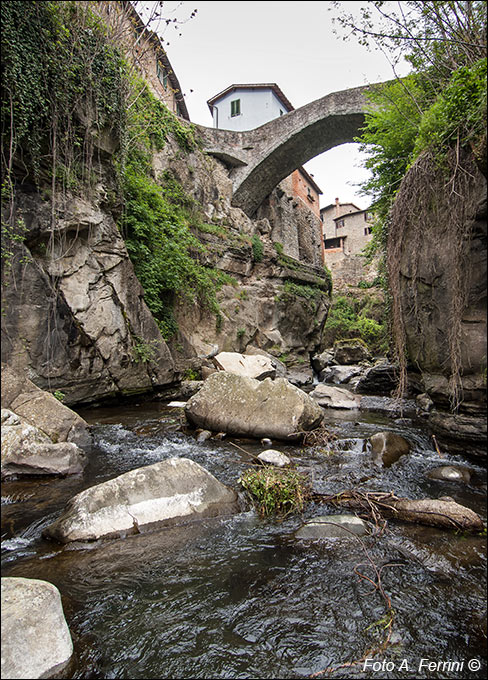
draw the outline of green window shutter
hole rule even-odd
[[[231,117],[232,117],[236,116],[241,114],[240,106],[240,99],[235,100],[231,101]]]

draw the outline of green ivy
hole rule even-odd
[[[263,244],[257,234],[252,235],[252,246],[253,260],[257,263],[262,261],[263,257],[263,253],[264,249]]]

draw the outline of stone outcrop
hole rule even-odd
[[[2,607],[1,628],[2,638],[1,671],[3,678],[16,679],[25,679],[50,677],[63,670],[74,652],[70,633],[64,616],[60,593],[56,587],[50,583],[35,579],[12,577],[3,577],[1,581],[1,603]]]
[[[300,432],[311,430],[319,425],[323,417],[322,411],[315,401],[304,392],[282,378],[260,381],[225,372],[219,372],[208,377],[200,391],[188,401],[185,410],[187,418],[192,425],[237,436],[244,436],[258,438],[267,437],[290,441],[299,439]]]
[[[458,189],[440,195],[438,211],[453,212],[453,206],[463,208],[450,218],[420,220],[417,214],[414,221],[405,222],[405,210],[400,208],[392,246],[397,248],[398,255],[394,265],[398,275],[398,302],[402,311],[407,350],[413,367],[409,377],[412,386],[419,392],[428,394],[436,406],[429,415],[429,422],[434,432],[450,444],[457,439],[457,449],[485,455],[486,429],[481,422],[486,420],[486,325],[487,321],[486,292],[487,272],[486,241],[487,229],[486,180],[471,156],[463,151],[457,156],[453,150],[454,176],[465,179],[461,197]],[[399,206],[404,196],[418,196],[416,186],[428,174],[430,186],[445,186],[445,176],[434,177],[427,158],[420,157],[402,182],[397,199]],[[452,388],[455,382],[458,388],[458,411],[454,416],[450,411],[456,397]],[[415,221],[420,224],[418,230],[413,227]]]
[[[143,293],[116,222],[120,214],[111,159],[114,145],[104,144],[96,170],[97,184],[82,198],[68,192],[54,197],[20,183],[16,194],[14,221],[25,226],[22,238],[12,242],[8,271],[4,277],[3,302],[7,314],[2,320],[2,361],[30,378],[39,388],[63,391],[67,405],[169,389],[187,369],[201,370],[203,358],[217,345],[217,351],[244,352],[249,345],[278,357],[284,353],[308,359],[309,352],[317,352],[330,302],[328,287],[320,261],[320,233],[316,224],[310,224],[298,208],[275,218],[273,224],[265,217],[253,220],[232,204],[233,184],[225,164],[196,150],[183,154],[175,139],[169,139],[165,147],[152,158],[155,177],[171,176],[193,202],[202,224],[192,228],[203,246],[199,261],[228,275],[235,281],[218,291],[219,317],[198,303],[180,299],[174,310],[179,331],[168,346],[145,303]],[[288,243],[280,255],[274,245],[286,233],[299,236],[296,247]],[[317,295],[313,302],[300,295],[300,286],[316,287]],[[263,248],[262,259],[253,255],[252,238],[258,238]],[[289,282],[299,285],[294,289],[284,287]]]
[[[161,462],[133,470],[81,492],[72,498],[62,516],[43,531],[44,535],[64,543],[79,540],[93,540],[103,537],[116,537],[136,533],[159,526],[211,516],[235,513],[238,509],[236,492],[221,483],[199,464],[184,458],[171,458]]]

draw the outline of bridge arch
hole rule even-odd
[[[336,146],[354,141],[364,123],[367,91],[371,86],[363,86],[330,94],[269,122],[254,130],[238,132],[200,127],[206,150],[231,166],[230,176],[233,183],[233,195],[232,204],[252,216],[269,193],[286,177],[299,167],[316,156]]]

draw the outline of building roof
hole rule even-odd
[[[294,110],[293,106],[276,83],[265,83],[263,84],[235,84],[231,85],[224,90],[208,100],[207,101],[210,111],[213,115],[213,105],[223,97],[232,92],[238,90],[247,90],[270,89],[281,102],[288,112]]]
[[[356,210],[357,211],[361,212],[361,209],[353,203],[352,202],[349,202],[345,203],[341,203],[337,204],[337,203],[330,204],[322,208],[321,207],[321,212],[323,212],[332,208],[336,208],[338,204],[340,206],[339,207],[348,205],[353,206]],[[353,214],[351,213],[345,213],[348,214]]]
[[[190,119],[179,81],[175,74],[170,62],[159,38],[156,33],[147,28],[138,13],[129,0],[123,0],[123,6],[125,10],[131,17],[134,21],[135,28],[140,32],[144,31],[144,36],[151,44],[155,50],[156,56],[165,69],[178,106],[179,113],[181,117],[189,121]]]
[[[333,218],[334,222],[340,219],[348,218],[348,217],[360,214],[369,212],[369,209],[364,209],[362,210],[358,209],[358,210],[352,212],[346,213],[343,214]]]

